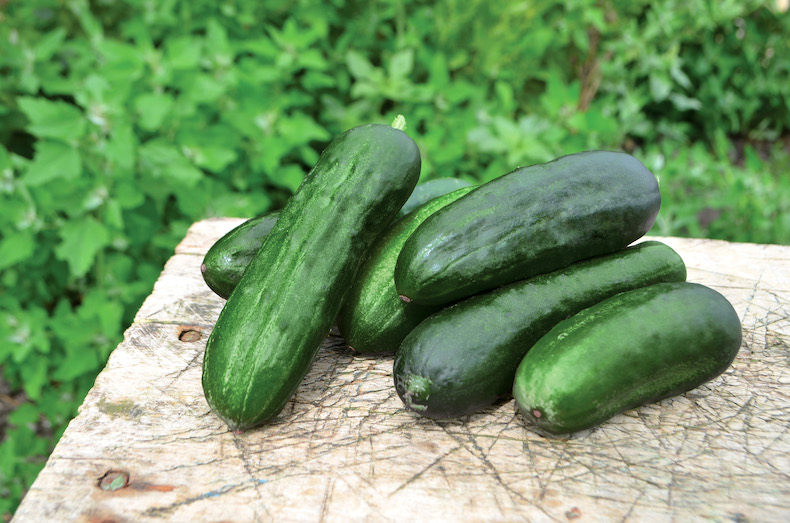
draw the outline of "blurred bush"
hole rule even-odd
[[[749,0],[633,0],[506,1],[452,0],[209,1],[205,0],[13,0],[0,2],[0,377],[0,398],[12,411],[0,433],[0,513],[11,514],[156,279],[167,257],[192,222],[211,216],[251,216],[283,204],[334,134],[364,122],[387,123],[402,112],[424,155],[423,179],[453,176],[484,182],[520,166],[591,148],[625,149],[643,160],[659,177],[665,202],[654,233],[722,238],[737,241],[790,243],[790,139],[790,20],[784,3]]]

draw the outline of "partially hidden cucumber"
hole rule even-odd
[[[227,233],[214,243],[205,255],[201,268],[201,274],[208,287],[222,298],[227,299],[240,280],[247,266],[260,248],[279,217],[280,209],[249,219]],[[432,199],[472,184],[457,178],[440,178],[418,184],[397,215],[401,217]]]
[[[234,228],[213,244],[206,254],[201,265],[201,273],[208,287],[222,298],[227,299],[240,280],[244,271],[260,248],[279,217],[281,211],[275,210],[248,220]]]
[[[439,178],[426,181],[417,185],[415,189],[400,211],[398,216],[404,216],[422,205],[435,198],[452,192],[458,189],[471,186],[472,184],[462,179],[451,177]]]
[[[420,171],[420,155],[416,143],[400,130],[384,125],[363,125],[342,133],[329,144],[294,195],[282,210],[280,217],[223,308],[207,342],[204,359],[202,381],[205,396],[211,409],[235,431],[245,430],[270,420],[280,412],[295,391],[312,364],[322,341],[333,323],[368,248],[395,216],[415,187]]]
[[[555,270],[580,260],[620,249],[644,235],[653,224],[660,208],[660,194],[655,176],[633,156],[619,152],[591,151],[562,157],[549,163],[521,168],[482,185],[467,197],[450,204],[430,217],[416,230],[403,247],[396,266],[395,279],[398,291],[405,299],[428,305],[444,304],[515,281]]]
[[[513,394],[525,420],[540,432],[554,434],[575,432],[597,426],[621,412],[686,392],[718,376],[730,366],[740,348],[742,336],[739,318],[729,301],[713,289],[694,283],[664,283],[623,293],[603,301],[558,324],[529,351],[519,366],[513,386]]]
[[[575,263],[563,269],[502,287],[492,292],[475,296],[435,313],[417,326],[404,340],[396,354],[393,371],[396,390],[406,406],[424,416],[435,418],[457,417],[473,413],[510,394],[517,367],[531,346],[559,322],[581,310],[620,292],[666,281],[685,281],[686,267],[680,256],[668,246],[656,241],[648,241],[616,252]]]
[[[441,208],[470,192],[474,187],[468,186],[435,198],[422,205],[394,223],[387,232],[371,248],[352,286],[338,319],[338,329],[350,347],[361,353],[394,352],[404,338],[418,323],[440,308],[435,306],[424,306],[403,302],[396,291],[393,274],[396,261],[401,248],[412,232],[429,216]]]

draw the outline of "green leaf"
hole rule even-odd
[[[78,107],[61,101],[51,101],[41,98],[23,97],[18,99],[20,108],[30,121],[28,129],[31,133],[41,138],[54,138],[69,141],[81,138],[86,128],[86,120]]]
[[[299,53],[298,58],[298,65],[310,71],[320,71],[327,70],[329,65],[324,55],[318,49],[308,49]]]
[[[308,70],[304,75],[301,82],[304,88],[310,91],[315,91],[335,88],[337,87],[338,79],[331,74],[322,73],[315,70]]]
[[[199,181],[203,177],[203,173],[198,169],[187,163],[180,163],[173,165],[164,171],[165,178],[172,183],[174,187],[182,186],[189,188],[194,187]]]
[[[744,149],[744,159],[745,167],[753,171],[757,172],[761,172],[765,170],[765,166],[763,162],[755,149],[752,145],[747,145]],[[2,263],[1,259],[0,263]]]
[[[183,91],[182,96],[188,100],[198,103],[204,103],[208,104],[216,102],[225,92],[225,86],[215,78],[206,74],[198,73],[183,79]]]
[[[264,57],[272,58],[276,57],[279,52],[278,48],[271,39],[266,36],[260,35],[256,37],[242,40],[236,42],[236,50],[242,52],[247,52]]]
[[[196,146],[194,147],[189,147],[189,151],[188,156],[199,166],[213,172],[218,173],[222,172],[226,167],[237,159],[237,154],[235,150],[220,146]]]
[[[18,459],[15,447],[15,439],[8,437],[3,440],[0,444],[0,480],[5,480],[5,478],[11,478],[15,476],[14,471],[15,465]],[[0,483],[0,487],[2,487],[4,483]],[[0,500],[5,499],[4,495]]]
[[[299,187],[305,175],[305,170],[301,167],[297,165],[286,165],[281,167],[277,170],[276,175],[270,177],[272,182],[277,185],[287,188],[294,194]]]
[[[38,61],[43,62],[49,60],[61,47],[67,35],[66,29],[62,27],[59,27],[44,34],[35,46],[36,58]]]
[[[207,49],[217,65],[224,67],[229,66],[233,60],[233,56],[225,27],[213,18],[207,22],[206,37],[206,43]]]
[[[35,245],[34,238],[30,232],[22,231],[15,231],[8,234],[0,240],[0,270],[3,270],[29,258],[33,254]]]
[[[69,353],[65,359],[61,363],[53,374],[52,378],[59,381],[70,381],[80,376],[91,372],[99,368],[101,364],[95,351],[87,347],[77,352]]]
[[[73,277],[81,277],[85,275],[94,263],[95,258],[99,251],[109,243],[109,234],[106,228],[94,218],[88,215],[78,219],[66,222],[60,231],[61,242],[55,249],[56,258],[67,262]]]
[[[208,211],[210,216],[232,216],[247,217],[259,214],[267,210],[271,204],[271,200],[266,192],[258,191],[259,192],[227,193],[212,198],[208,203]]]
[[[114,126],[111,134],[107,142],[105,151],[107,158],[111,160],[117,167],[128,170],[133,168],[135,163],[135,155],[137,140],[131,125],[125,123],[121,123]]]
[[[407,49],[402,51],[401,51],[392,56],[389,63],[389,73],[392,78],[405,78],[412,72],[414,61],[414,53],[413,49]]]
[[[111,201],[117,202],[121,209],[132,209],[137,207],[144,203],[145,199],[145,194],[134,180],[130,179],[122,179],[119,183],[115,185],[113,193],[114,198]]]
[[[98,319],[102,334],[108,338],[116,335],[120,332],[123,307],[121,303],[115,302],[104,292],[98,289],[95,289],[88,292],[84,297],[82,302],[77,311],[78,316],[82,322],[87,323],[94,319]]]
[[[77,149],[63,143],[45,140],[36,143],[36,153],[23,179],[24,183],[28,186],[39,186],[57,179],[64,181],[76,179],[82,172],[81,158]]]
[[[67,4],[70,9],[77,19],[85,32],[89,37],[92,43],[96,44],[102,40],[103,36],[103,28],[101,22],[95,17],[87,0],[70,0]]]
[[[11,412],[8,417],[8,421],[14,426],[19,427],[38,421],[40,413],[35,406],[29,403],[24,403]]]
[[[290,143],[295,145],[309,142],[315,140],[327,140],[331,138],[330,133],[323,127],[305,113],[297,112],[292,115],[282,117],[277,120],[277,128],[281,135]]]
[[[278,136],[274,136],[265,140],[265,146],[261,145],[259,150],[256,153],[253,159],[253,167],[268,174],[275,172],[279,167],[284,157],[292,148],[292,144],[289,144],[287,140]]]
[[[103,101],[106,93],[112,89],[113,87],[107,79],[97,74],[89,74],[82,82],[81,89],[74,95],[81,106],[89,107],[93,101]],[[92,115],[96,124],[102,125],[104,119],[104,115]],[[92,117],[89,114],[89,119]]]
[[[126,88],[137,78],[143,75],[145,70],[144,53],[134,46],[120,40],[104,39],[96,47],[101,56],[101,63],[100,74],[109,81],[117,83],[116,88],[122,89]]]
[[[366,57],[354,50],[349,50],[346,54],[346,64],[350,73],[357,79],[369,79],[373,74],[374,68]]]
[[[164,140],[152,140],[143,145],[140,149],[140,156],[145,166],[151,169],[153,175],[163,178],[170,182],[175,189],[182,185],[190,188],[195,186],[203,176],[202,172],[191,164],[174,145]]]
[[[497,81],[494,86],[497,97],[500,101],[504,110],[508,112],[513,111],[514,107],[514,100],[515,98],[512,86],[509,83],[501,81]]]
[[[554,117],[562,115],[564,108],[571,105],[575,106],[578,100],[580,88],[578,80],[567,82],[559,72],[551,70],[547,75],[546,82],[546,90],[541,97],[541,101],[550,116]]]
[[[688,97],[679,93],[672,93],[669,97],[669,99],[676,108],[681,111],[692,110],[698,110],[702,108],[702,103],[697,99]]]
[[[594,26],[597,30],[602,31],[606,31],[606,23],[604,15],[604,11],[601,9],[590,7],[584,9],[582,18],[585,22],[590,24]]]
[[[688,75],[684,72],[679,63],[675,63],[670,70],[670,74],[675,81],[681,86],[685,89],[692,89],[693,85]]]
[[[47,369],[47,356],[40,356],[35,358],[25,360],[25,364],[20,367],[20,372],[23,382],[23,388],[26,394],[34,401],[39,399],[44,385],[48,382]]]
[[[238,154],[236,149],[240,147],[241,138],[238,132],[230,126],[223,124],[215,124],[208,126],[183,127],[176,138],[185,157],[192,161],[196,165],[216,173],[221,173],[232,163],[237,160]]]
[[[12,160],[10,155],[5,147],[0,143],[0,178],[4,178],[7,176],[13,176],[12,168],[13,170]]]
[[[467,140],[471,146],[479,151],[489,153],[505,153],[507,145],[499,137],[494,135],[488,127],[480,126],[469,130],[467,134]]]
[[[203,46],[201,41],[195,38],[186,36],[174,37],[166,39],[165,47],[166,51],[165,55],[169,61],[171,70],[187,70],[196,68],[199,64],[203,50]]]
[[[114,199],[110,199],[106,201],[104,208],[104,223],[110,227],[120,231],[123,230],[125,222],[123,216],[122,208],[118,200]]]
[[[135,108],[139,116],[139,125],[144,129],[150,131],[154,131],[158,130],[172,109],[174,102],[171,96],[166,94],[144,93],[136,98],[135,103]]]
[[[655,102],[659,102],[665,100],[671,92],[672,86],[669,80],[662,76],[655,74],[650,76],[650,80],[649,82],[651,94]]]

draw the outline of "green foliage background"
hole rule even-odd
[[[453,176],[484,182],[520,166],[595,147],[630,151],[660,178],[664,204],[653,233],[769,243],[790,243],[790,89],[790,17],[769,0],[551,0],[491,2],[480,0],[300,0],[159,0],[0,0],[0,365],[8,393],[0,397],[13,407],[6,427],[0,427],[0,514],[10,515],[46,458],[188,226],[209,216],[251,216],[283,204],[334,134],[365,122],[389,123],[398,112],[404,114],[424,156],[422,179]]]

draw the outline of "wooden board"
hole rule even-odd
[[[224,302],[205,287],[198,268],[208,247],[241,219],[215,219],[194,224],[172,258],[102,373],[15,515],[14,522],[68,521],[445,521],[692,520],[781,521],[790,517],[790,378],[788,340],[790,333],[790,247],[660,237],[681,254],[689,268],[689,280],[709,285],[726,295],[741,316],[745,343],[732,367],[721,377],[687,394],[624,413],[598,428],[562,438],[545,439],[523,427],[512,399],[461,420],[440,422],[421,418],[404,409],[392,386],[392,356],[356,357],[336,334],[328,337],[314,366],[283,413],[272,424],[242,435],[233,434],[208,409],[200,385],[202,354],[208,336]]]

